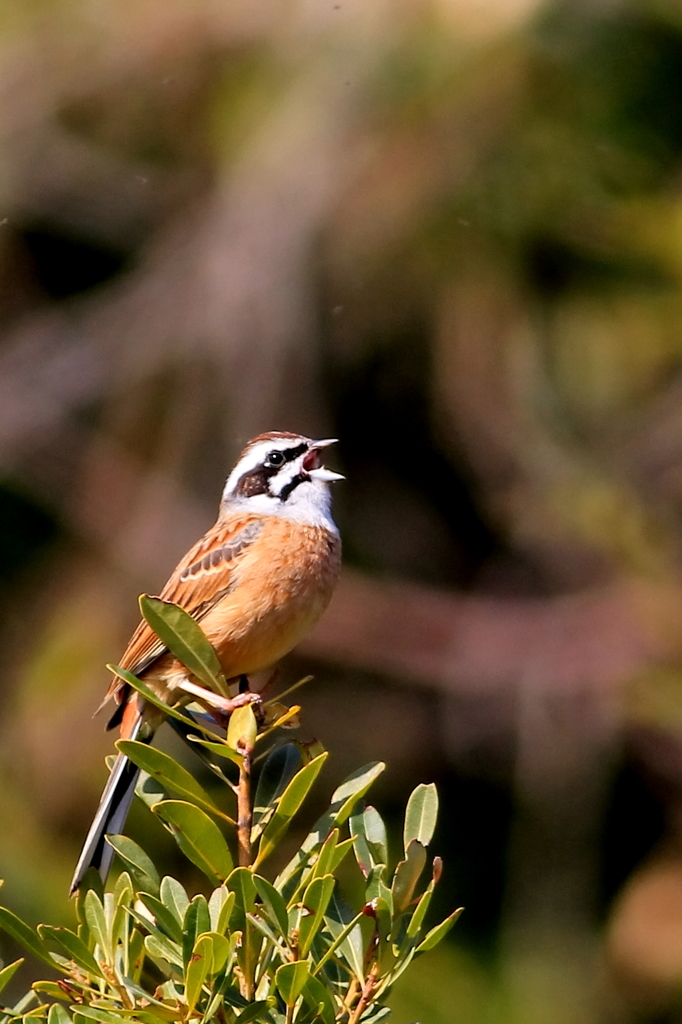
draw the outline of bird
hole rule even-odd
[[[300,641],[324,612],[339,574],[341,559],[341,537],[332,517],[329,484],[344,477],[322,465],[322,451],[337,439],[314,440],[295,433],[274,431],[258,435],[247,444],[228,477],[221,498],[217,521],[180,561],[158,597],[179,605],[198,622],[214,647],[227,681],[241,680],[274,665]],[[231,699],[200,686],[143,619],[133,633],[119,665],[140,678],[167,704],[198,702],[221,723],[236,707],[260,698],[247,690]],[[118,753],[75,869],[70,891],[77,892],[89,867],[96,868],[104,883],[114,854],[104,836],[121,833],[132,800],[139,771],[123,753]],[[164,714],[116,675],[103,702],[114,701],[115,709],[107,728],[120,727],[120,738],[150,741]]]

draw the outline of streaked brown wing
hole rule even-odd
[[[198,621],[232,588],[241,554],[258,538],[263,526],[262,520],[246,515],[225,524],[217,523],[187,554],[178,565],[159,596],[184,608]],[[146,622],[142,621],[131,638],[120,662],[121,666],[136,674],[142,672],[167,650]],[[118,683],[110,691],[118,690]]]

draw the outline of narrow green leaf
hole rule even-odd
[[[132,762],[161,784],[165,788],[187,799],[213,814],[224,819],[228,817],[219,810],[203,788],[188,771],[167,754],[142,742],[131,740],[119,740],[116,745]],[[233,819],[227,819],[233,824]]]
[[[241,767],[243,760],[243,755],[237,751],[232,749],[227,743],[205,740],[195,736],[188,736],[189,740],[194,743],[198,744],[210,752],[218,756],[229,760]]]
[[[227,745],[238,752],[241,748],[252,749],[255,743],[258,730],[258,726],[252,706],[248,704],[233,711],[229,720],[227,734]]]
[[[182,852],[215,883],[220,883],[230,874],[233,865],[231,855],[226,842],[218,827],[203,810],[193,804],[183,801],[167,800],[153,806],[153,810],[169,828]]]
[[[288,934],[288,917],[286,905],[281,895],[269,881],[257,874],[253,874],[253,881],[261,901],[271,923],[277,927],[279,933],[286,941]]]
[[[237,927],[242,928],[244,915],[255,911],[257,892],[254,875],[247,867],[236,867],[228,878],[226,883],[229,889],[235,893],[235,906]]]
[[[6,908],[0,906],[0,927],[15,939],[27,951],[49,965],[50,967],[55,968],[55,962],[50,955],[48,949],[33,929],[26,924],[16,915]]]
[[[97,978],[102,976],[101,968],[86,945],[75,933],[64,927],[55,927],[47,925],[39,925],[38,930],[41,937],[48,945],[56,943],[61,952],[65,952],[68,958],[84,971],[93,975]]]
[[[20,966],[24,963],[24,958],[20,958],[0,970],[0,992],[4,989]]]
[[[388,864],[388,846],[386,826],[379,812],[372,806],[367,806],[362,813],[365,837],[376,863]]]
[[[128,944],[128,957],[129,979],[134,984],[139,983],[145,959],[144,952],[144,938],[139,929],[135,928],[131,931]]]
[[[203,934],[211,938],[212,944],[213,961],[210,973],[216,974],[223,970],[231,951],[231,942],[225,935],[214,931],[211,931]]]
[[[250,1004],[241,1011],[236,1018],[235,1024],[250,1024],[258,1019],[264,1021],[268,1021],[272,1019],[267,1013],[272,1003],[268,1000],[259,1000]]]
[[[174,913],[165,905],[165,903],[153,895],[145,892],[139,892],[139,898],[153,915],[157,925],[160,929],[164,931],[169,938],[178,944],[182,944],[182,929],[181,925],[177,920]]]
[[[409,798],[406,810],[404,828],[404,848],[406,856],[411,842],[416,839],[423,847],[427,847],[434,833],[438,814],[438,796],[435,784],[419,784]]]
[[[228,889],[226,883],[214,889],[208,901],[209,913],[212,931],[224,934],[235,897]]]
[[[408,923],[406,935],[408,939],[412,939],[416,937],[421,928],[433,894],[435,887],[435,883],[431,881],[419,900],[417,906]]]
[[[399,915],[407,908],[412,900],[415,887],[426,863],[426,851],[418,840],[414,839],[409,843],[406,858],[397,865],[391,888],[395,914]]]
[[[213,941],[210,934],[202,934],[197,939],[192,951],[190,959],[186,969],[185,982],[185,999],[187,1006],[187,1017],[191,1015],[201,995],[201,990],[206,979],[213,969]]]
[[[443,921],[429,931],[424,939],[416,948],[416,953],[421,953],[434,948],[447,934],[462,913],[464,908],[460,907]]]
[[[268,922],[263,917],[248,913],[246,919],[250,925],[260,933],[266,940],[271,952],[275,953],[284,962],[289,962],[290,958],[290,953],[288,947],[284,944],[284,940],[278,937],[273,929]]]
[[[321,877],[327,874],[333,873],[333,867],[337,845],[340,833],[338,829],[332,829],[322,846],[313,867],[312,874],[313,877]]]
[[[160,889],[160,897],[165,906],[170,910],[180,926],[182,926],[187,909],[189,905],[189,898],[184,888],[180,882],[171,876],[164,876],[161,882]]]
[[[330,874],[320,877],[314,878],[305,891],[302,902],[305,911],[300,921],[299,930],[299,948],[301,957],[307,956],[313,941],[322,923],[334,889],[335,881],[334,876]]]
[[[258,854],[254,866],[257,867],[275,848],[288,828],[291,820],[298,810],[308,794],[327,758],[327,752],[324,752],[303,767],[290,781],[279,799],[275,812],[265,828],[261,840]]]
[[[140,846],[127,836],[120,834],[109,834],[104,838],[129,868],[138,886],[148,889],[153,893],[157,893],[159,888],[159,877],[153,861]]]
[[[200,626],[185,610],[170,602],[146,595],[142,595],[139,600],[140,610],[145,620],[164,644],[186,668],[202,682],[205,687],[227,696],[227,685],[216,653]]]
[[[171,966],[183,969],[183,959],[178,948],[169,940],[166,939],[158,933],[147,935],[144,939],[144,947],[147,952],[156,962],[161,961],[165,962],[170,969]],[[168,969],[165,974],[169,974]]]
[[[303,995],[306,1003],[314,1012],[314,1020],[320,1019],[325,1024],[334,1024],[336,1017],[336,1011],[334,1002],[327,987],[317,977],[310,975],[303,989]]]
[[[80,1017],[98,1022],[98,1024],[119,1024],[128,1020],[124,1014],[115,1013],[98,1008],[87,1007],[83,1005],[79,1005],[75,1014],[74,1021]]]
[[[279,966],[275,975],[275,984],[286,1005],[290,1008],[295,1004],[310,976],[309,963],[303,959]]]
[[[257,840],[274,811],[278,799],[301,766],[302,758],[298,746],[294,743],[286,743],[270,752],[263,765],[256,790],[253,813],[252,842]]]
[[[335,938],[323,956],[314,967],[312,974],[317,976],[338,951],[342,953],[341,947],[345,947],[344,959],[349,963],[353,961],[359,969],[352,968],[354,974],[360,981],[364,981],[362,969],[362,937],[360,929],[360,923],[364,916],[362,910],[344,925],[341,916],[337,911],[338,920],[329,917],[325,917],[325,922]],[[358,961],[358,951],[360,956]]]
[[[186,966],[190,960],[195,943],[200,935],[210,931],[211,925],[208,904],[203,894],[197,894],[192,900],[186,912],[183,924],[183,959]]]

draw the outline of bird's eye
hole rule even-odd
[[[285,462],[285,458],[282,452],[278,450],[272,450],[266,457],[265,464],[269,467],[279,467]]]

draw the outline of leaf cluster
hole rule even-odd
[[[391,986],[415,957],[434,947],[453,925],[459,911],[427,931],[424,921],[442,865],[434,857],[426,886],[421,883],[439,808],[435,786],[419,785],[410,797],[405,817],[402,854],[392,865],[384,822],[375,807],[365,805],[364,796],[386,766],[377,761],[353,773],[333,792],[329,805],[276,878],[269,879],[262,866],[279,847],[294,817],[299,813],[328,756],[325,751],[312,757],[306,748],[291,741],[266,748],[254,795],[251,788],[251,753],[300,710],[273,703],[259,721],[250,705],[233,712],[225,737],[201,726],[185,709],[166,707],[138,678],[115,669],[127,682],[181,723],[225,786],[225,800],[216,801],[190,773],[167,754],[136,741],[120,741],[118,747],[142,770],[137,791],[206,880],[206,890],[191,897],[177,878],[160,878],[152,858],[128,836],[107,836],[124,867],[108,892],[91,871],[77,898],[77,930],[42,924],[35,931],[8,909],[0,907],[0,927],[57,974],[53,980],[38,981],[16,1006],[0,1008],[0,1024],[45,1020],[49,1024],[105,1024],[186,1022],[232,1024],[353,1024],[377,1022],[389,1016],[384,1002]],[[159,636],[203,682],[228,692],[214,653],[197,624],[177,608],[155,601],[149,615]],[[363,894],[355,906],[346,902],[337,876],[351,850],[363,878]],[[0,991],[8,984],[22,960],[0,970]],[[243,843],[245,805],[248,835]]]

